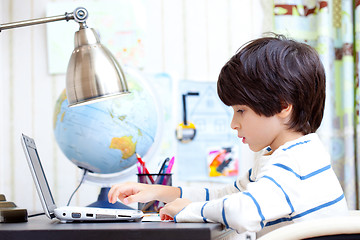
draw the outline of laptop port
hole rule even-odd
[[[116,219],[116,215],[104,214],[96,214],[96,219]]]
[[[79,213],[73,212],[72,214],[72,218],[80,218],[81,217],[81,213]]]
[[[87,212],[86,217],[93,217],[94,215],[90,213],[88,213]]]

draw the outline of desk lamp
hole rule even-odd
[[[110,97],[115,97],[121,94],[129,93],[125,75],[120,65],[106,47],[101,44],[98,36],[94,29],[87,27],[86,22],[88,15],[87,9],[80,7],[75,9],[72,13],[65,13],[65,15],[28,20],[10,23],[0,24],[0,32],[3,30],[39,24],[63,20],[74,20],[79,23],[80,27],[76,33],[74,42],[75,46],[68,65],[66,77],[66,89],[69,105],[69,107],[83,105],[103,100]]]

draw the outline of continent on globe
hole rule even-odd
[[[117,138],[119,137],[114,137],[111,141],[110,148],[115,149],[121,150],[123,155],[122,158],[125,159],[126,159],[132,156],[135,152],[136,143],[132,142],[132,136],[124,136],[124,137]]]

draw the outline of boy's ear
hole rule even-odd
[[[287,118],[291,116],[292,110],[292,104],[286,104],[288,105],[284,105],[282,111],[277,115],[281,118]]]

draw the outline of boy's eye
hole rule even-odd
[[[242,113],[245,111],[241,109],[240,109],[238,110],[237,111],[237,112]]]

